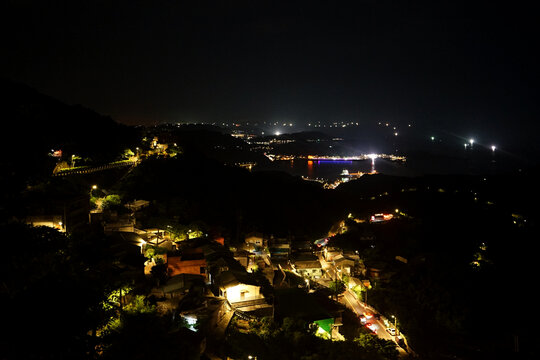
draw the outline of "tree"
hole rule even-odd
[[[93,337],[87,334],[104,325],[109,318],[109,312],[102,305],[106,300],[107,289],[116,276],[111,263],[101,250],[100,237],[81,237],[75,234],[68,236],[48,227],[32,227],[21,224],[8,224],[0,227],[3,236],[18,241],[7,241],[4,245],[4,257],[0,265],[2,276],[2,285],[0,292],[2,318],[6,319],[16,313],[17,321],[3,323],[3,335],[0,344],[5,359],[26,358],[86,358],[93,350]],[[86,240],[94,239],[90,252],[85,252]],[[32,338],[33,346],[28,346],[26,339]]]
[[[399,353],[394,342],[380,338],[378,336],[371,334],[361,334],[353,341],[359,345],[367,351],[371,352],[375,352],[381,354],[387,359],[398,359]]]
[[[337,299],[338,295],[342,294],[346,289],[346,286],[344,281],[337,279],[338,280],[331,281],[329,285],[329,288],[333,296]]]
[[[110,210],[119,209],[117,208],[121,206],[121,200],[119,195],[110,195],[106,196],[102,203],[102,209],[105,210]]]

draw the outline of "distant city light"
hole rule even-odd
[[[276,137],[277,136],[281,135],[281,132],[277,131],[275,133]]]
[[[469,142],[471,145],[472,146],[474,142],[474,139],[471,138],[469,141]]]
[[[396,132],[395,131],[394,136],[398,136],[398,132]]]
[[[496,146],[492,145],[491,148],[492,151],[494,152],[496,150]]]
[[[435,137],[433,136],[431,136],[431,140],[434,141],[435,139]]]

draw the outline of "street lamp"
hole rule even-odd
[[[394,319],[394,329],[396,330],[396,334],[399,334],[399,332],[397,328],[397,318],[393,315],[390,316]]]

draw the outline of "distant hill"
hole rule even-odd
[[[117,158],[125,148],[133,144],[138,139],[135,129],[115,122],[109,117],[101,115],[80,105],[67,105],[58,100],[43,94],[25,85],[5,79],[0,79],[0,108],[4,125],[1,160],[3,166],[14,165],[34,166],[34,171],[39,171],[41,167],[50,166],[50,156],[51,150],[62,150],[63,154],[66,159],[74,154],[93,163],[103,163]]]

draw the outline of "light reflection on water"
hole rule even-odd
[[[292,175],[308,177],[314,179],[318,178],[333,181],[339,178],[341,173],[346,170],[350,173],[357,173],[359,172],[368,173],[374,170],[378,173],[395,176],[400,176],[411,177],[429,174],[492,174],[510,170],[510,167],[504,165],[499,162],[486,161],[472,162],[465,159],[446,159],[442,160],[426,159],[409,159],[405,162],[376,158],[372,164],[372,160],[346,161],[312,160],[300,159],[285,161],[275,161],[266,165],[259,165],[254,168],[254,171],[283,171]]]
[[[303,176],[315,179],[316,178],[333,181],[339,178],[341,173],[346,170],[350,173],[355,173],[360,172],[367,173],[372,171],[372,160],[350,161],[336,161],[295,159],[297,160],[279,161],[275,161],[265,167],[257,166],[253,169],[256,171],[281,170],[296,176]],[[382,159],[375,160],[375,170],[380,173],[384,173],[389,175],[406,176],[415,176],[402,163],[396,163]]]

